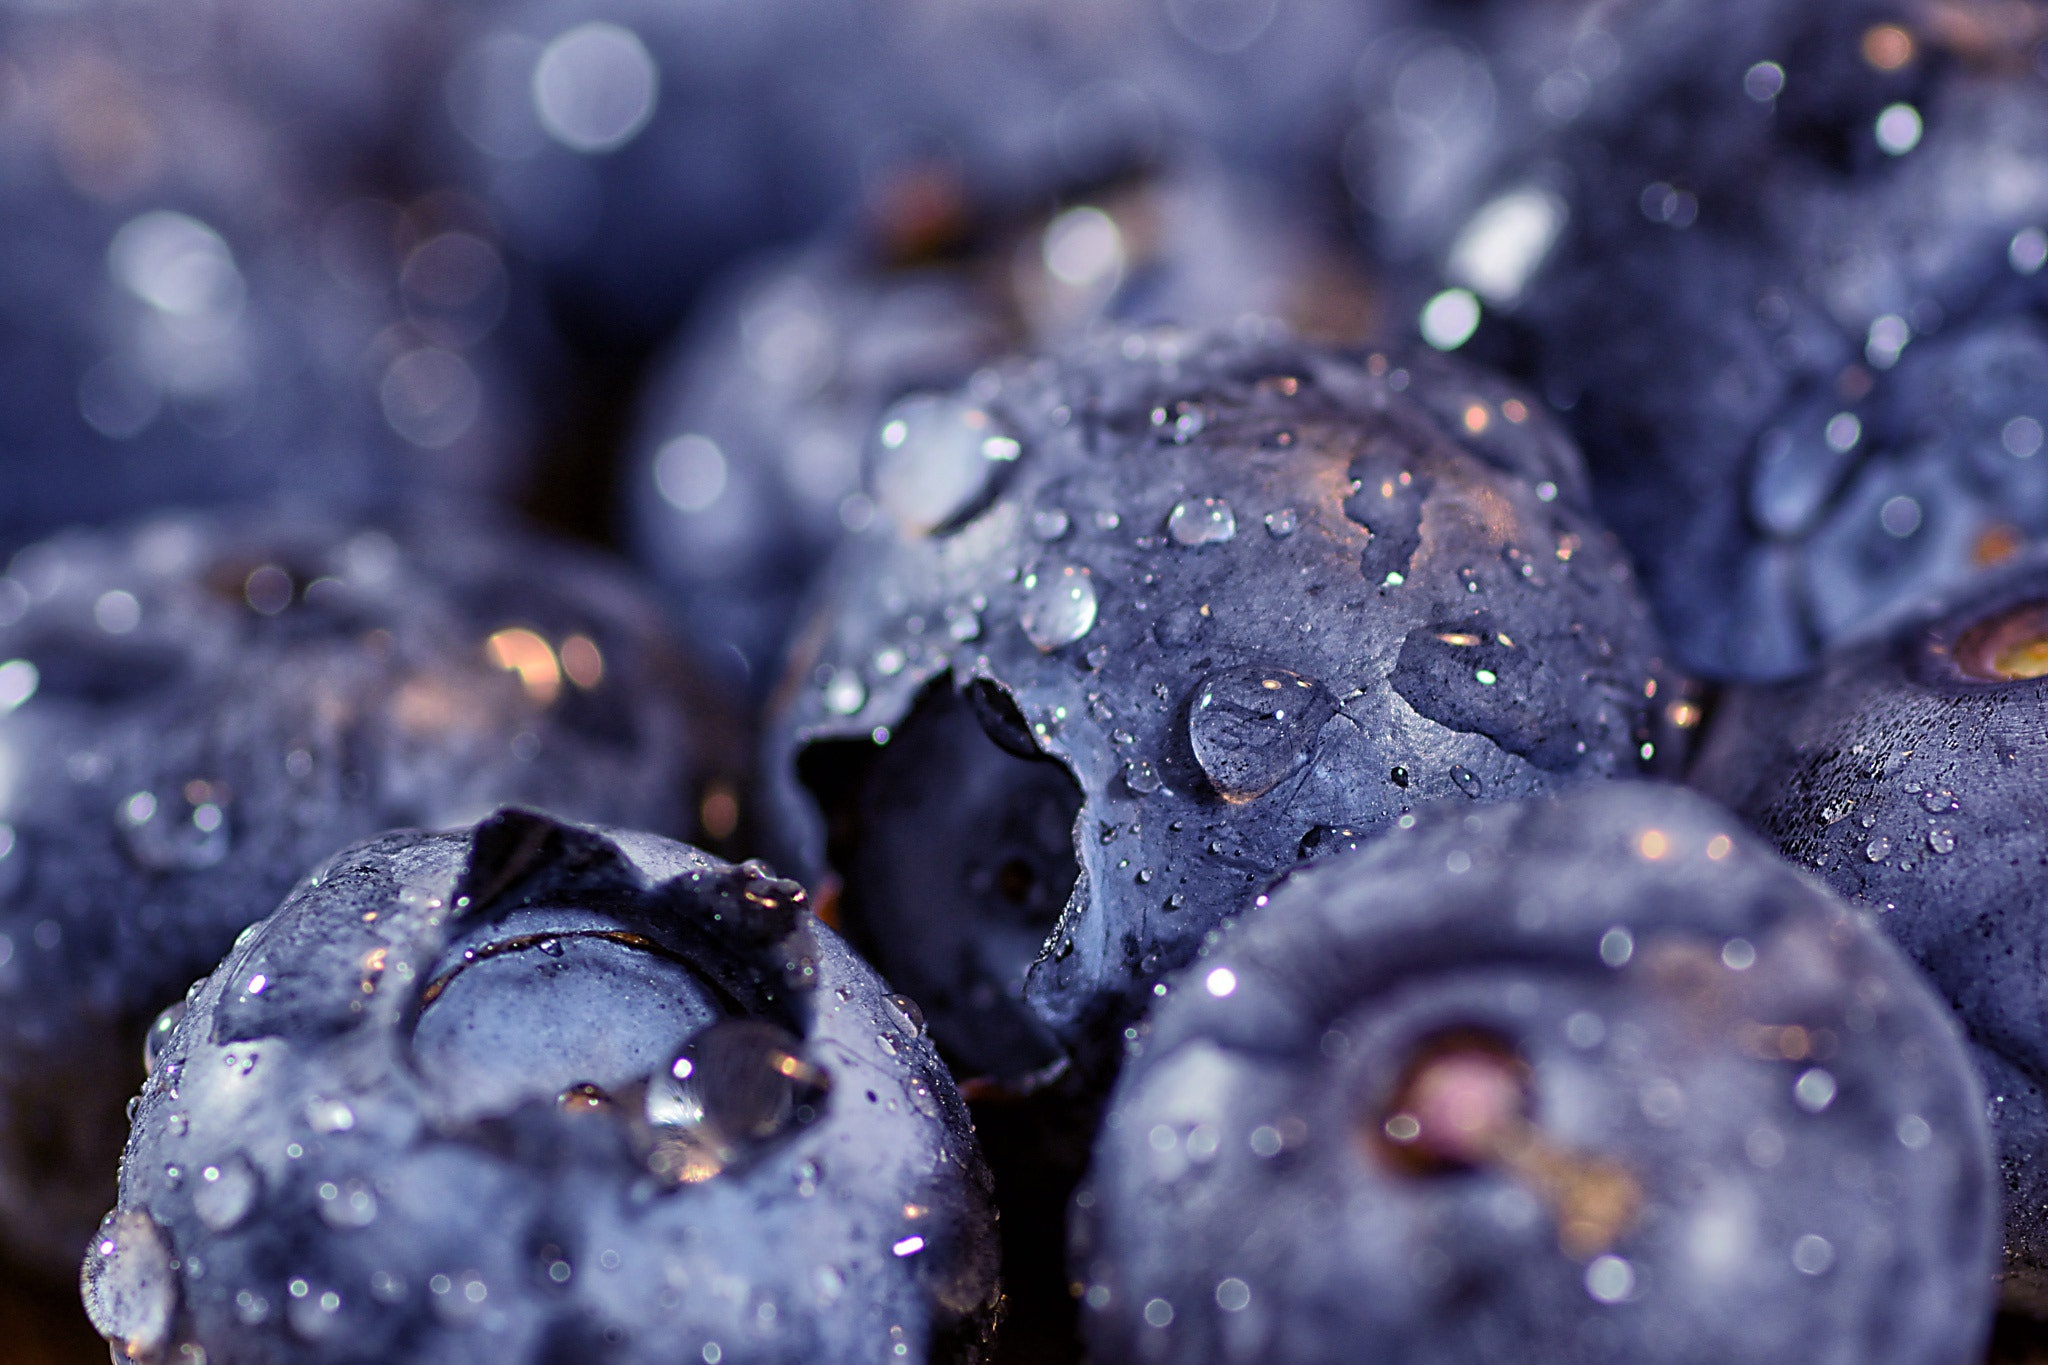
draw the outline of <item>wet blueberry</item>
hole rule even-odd
[[[2048,1314],[2048,1173],[2041,1168],[2041,1140],[2048,1131],[2048,1039],[2038,958],[2042,951],[2040,869],[2048,864],[2048,843],[2039,821],[2041,713],[2048,676],[2048,572],[2035,556],[1918,611],[1888,635],[1834,652],[1817,675],[1796,683],[1733,689],[1724,698],[1693,774],[1694,783],[1726,800],[1796,862],[1877,915],[1878,922],[1923,966],[1963,1019],[1989,1090],[2007,1189],[2006,1296],[2012,1305]]]
[[[1607,55],[1601,69],[1561,62],[1545,83],[1578,90],[1570,121],[1499,178],[1441,250],[1465,307],[1439,344],[1460,345],[1484,312],[1472,347],[1517,366],[1561,408],[1586,451],[1601,509],[1635,553],[1677,656],[1708,674],[1758,680],[1794,675],[1827,646],[1925,591],[1957,583],[2048,527],[2048,485],[2035,454],[2048,406],[2048,333],[2043,324],[2043,201],[2036,191],[2004,196],[1993,185],[2038,183],[2048,168],[2048,81],[2034,68],[2032,10],[1865,1],[1834,6],[1755,0],[1725,7],[1665,3],[1583,26]]]
[[[763,693],[771,686],[802,597],[833,545],[876,515],[860,481],[862,449],[890,405],[910,395],[956,387],[1002,354],[1059,343],[1103,323],[1225,323],[1250,313],[1284,316],[1332,340],[1363,336],[1367,311],[1360,286],[1335,252],[1272,204],[1269,187],[1203,164],[1107,181],[1049,211],[974,217],[964,203],[902,205],[858,236],[840,232],[801,250],[747,265],[707,305],[656,383],[654,403],[637,438],[630,506],[639,555],[669,588],[699,643],[738,655]],[[930,401],[915,398],[891,414],[911,426],[931,418]],[[1046,512],[1033,531],[1051,541],[1066,533],[1057,513]]]
[[[1706,802],[1672,788],[1614,785],[1479,811],[1441,810],[1357,853],[1298,873],[1176,982],[1131,1051],[1074,1216],[1085,1329],[1097,1356],[1119,1360],[1696,1361],[1977,1362],[1990,1326],[1997,1186],[1978,1083],[1951,1015],[1889,942]]]
[[[892,980],[923,983],[936,1037],[976,1070],[1014,1079],[1077,1049],[1099,1064],[1158,976],[1183,962],[1323,825],[1376,832],[1419,801],[1490,799],[1637,771],[1658,668],[1652,631],[1619,552],[1586,514],[1576,454],[1523,397],[1440,357],[1346,356],[1281,338],[1164,331],[1116,333],[1055,360],[1015,363],[884,423],[871,449],[876,525],[836,560],[771,722],[770,776],[794,864],[837,871],[848,929]],[[998,1021],[1014,1048],[981,1050]],[[894,493],[900,467],[923,471]]]
[[[142,1097],[124,1164],[121,1199],[88,1252],[82,1288],[94,1325],[131,1359],[288,1357],[298,1361],[839,1361],[976,1359],[997,1297],[987,1177],[963,1105],[914,1017],[809,909],[803,890],[753,862],[737,868],[657,836],[608,832],[507,809],[470,831],[386,834],[325,862],[197,988]]]
[[[107,1199],[123,1101],[134,1089],[152,1018],[216,963],[241,929],[271,909],[296,877],[339,844],[400,823],[440,827],[472,821],[507,799],[687,832],[704,740],[695,730],[681,665],[651,604],[609,567],[524,535],[441,514],[377,529],[253,514],[235,518],[171,517],[124,531],[62,537],[21,551],[0,583],[0,999],[0,1226],[14,1248],[51,1265],[70,1261]]]

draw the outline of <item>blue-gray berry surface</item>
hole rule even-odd
[[[384,834],[324,862],[193,991],[157,1053],[124,1159],[120,1199],[87,1252],[82,1286],[89,1315],[121,1359],[248,1362],[840,1362],[975,1360],[996,1302],[992,1204],[966,1112],[914,1012],[811,915],[803,889],[752,863],[735,867],[658,836],[607,831],[508,808],[468,831]]]

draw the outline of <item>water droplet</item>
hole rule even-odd
[[[978,637],[981,631],[980,617],[972,607],[948,607],[944,613],[948,637],[959,643],[969,642]]]
[[[1032,515],[1031,524],[1032,534],[1038,539],[1045,542],[1056,541],[1066,534],[1070,526],[1070,518],[1064,510],[1056,508],[1036,510]]]
[[[344,1101],[314,1096],[305,1105],[306,1120],[315,1132],[326,1134],[349,1131],[355,1126],[355,1115],[351,1107]]]
[[[1276,540],[1284,540],[1293,534],[1298,528],[1298,518],[1295,508],[1286,507],[1269,514],[1263,520],[1269,535]]]
[[[1083,566],[1066,565],[1039,569],[1026,575],[1020,621],[1027,638],[1041,651],[1049,651],[1081,639],[1094,627],[1099,603],[1089,570]]]
[[[1453,765],[1449,772],[1449,776],[1456,787],[1469,798],[1477,799],[1482,794],[1483,784],[1480,778],[1462,765]]]
[[[892,1022],[912,1038],[923,1036],[926,1026],[925,1017],[916,1002],[906,995],[893,994],[886,997],[884,1002],[886,1011]]]
[[[850,668],[833,668],[824,680],[822,697],[826,709],[836,715],[849,716],[861,710],[866,701],[866,689],[857,671]]]
[[[1794,1097],[1799,1106],[1810,1114],[1818,1114],[1826,1110],[1833,1102],[1838,1092],[1837,1082],[1830,1072],[1821,1068],[1811,1068],[1800,1075],[1794,1085]]]
[[[1949,813],[1960,808],[1951,790],[1944,789],[1931,789],[1921,795],[1920,801],[1924,810],[1934,814]]]
[[[1597,1257],[1588,1264],[1584,1277],[1585,1286],[1590,1296],[1600,1303],[1613,1304],[1625,1301],[1633,1293],[1636,1281],[1633,1267],[1628,1261],[1618,1256],[1609,1254]]]
[[[154,1075],[163,1051],[176,1027],[183,1018],[187,1009],[186,1002],[181,999],[159,1013],[151,1025],[144,1042],[144,1062],[146,1075]]]
[[[1879,835],[1869,840],[1864,849],[1864,855],[1868,861],[1875,863],[1883,861],[1892,852],[1892,841],[1884,835]]]
[[[800,1039],[765,1020],[728,1019],[712,1025],[694,1038],[672,1067],[651,1079],[646,1098],[646,1118],[657,1129],[657,1141],[648,1161],[656,1174],[676,1184],[700,1183],[745,1159],[753,1148],[813,1119],[830,1083],[827,1073],[804,1058]]]
[[[132,1359],[156,1359],[168,1344],[178,1302],[178,1285],[170,1254],[155,1222],[140,1210],[115,1210],[101,1224],[88,1251],[81,1275],[81,1289],[87,1316],[99,1334]]]
[[[1953,852],[1956,846],[1956,837],[1952,830],[1943,828],[1931,831],[1927,837],[1928,846],[1934,853],[1946,855]]]
[[[1810,1233],[1797,1238],[1792,1250],[1792,1260],[1796,1269],[1809,1276],[1817,1276],[1826,1272],[1833,1265],[1835,1254],[1832,1246],[1824,1237]]]
[[[1124,764],[1123,777],[1125,785],[1136,795],[1145,796],[1159,791],[1163,784],[1151,762],[1141,759],[1131,759]]]
[[[907,1090],[913,1105],[919,1112],[929,1117],[937,1117],[941,1111],[929,1084],[923,1078],[914,1076],[907,1082]]]
[[[202,1223],[215,1232],[227,1231],[240,1223],[254,1205],[261,1191],[261,1179],[244,1155],[236,1152],[220,1161],[200,1167],[192,1194],[193,1209]]]
[[[882,418],[874,454],[872,483],[875,501],[905,537],[927,536],[972,509],[986,490],[996,470],[1018,458],[1022,446],[986,410],[959,397],[920,395],[900,400]]]
[[[209,784],[195,780],[167,798],[148,791],[137,791],[118,804],[114,819],[125,850],[142,868],[152,871],[198,871],[217,866],[229,853],[232,838],[224,799],[216,799]]]
[[[1219,795],[1229,802],[1249,801],[1271,790],[1308,760],[1318,733],[1338,710],[1335,698],[1317,681],[1284,669],[1247,665],[1211,673],[1199,684],[1189,714],[1189,738],[1195,759]]]
[[[1179,502],[1171,511],[1168,521],[1168,533],[1175,542],[1183,546],[1195,546],[1228,542],[1234,538],[1236,531],[1234,512],[1227,501],[1216,497]]]

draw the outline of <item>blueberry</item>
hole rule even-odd
[[[82,1287],[94,1325],[132,1359],[179,1357],[418,1361],[975,1360],[997,1296],[987,1176],[961,1103],[915,1012],[811,915],[803,890],[753,862],[737,868],[657,836],[608,832],[510,808],[469,831],[384,834],[325,862],[194,991],[139,1102],[120,1195],[87,1256]]]
[[[165,518],[127,531],[63,537],[21,551],[0,585],[0,982],[8,1023],[0,1035],[0,1230],[15,1249],[49,1266],[71,1260],[107,1198],[123,1100],[134,1090],[145,1028],[316,860],[340,844],[398,824],[463,824],[508,800],[686,832],[702,740],[656,608],[609,567],[521,534],[438,514],[381,529],[267,515]]]
[[[2041,1142],[2048,1133],[2048,1047],[2042,983],[2032,964],[2041,951],[2039,869],[2048,862],[2048,844],[2037,822],[2041,715],[2048,661],[2048,568],[2035,556],[1919,609],[1883,636],[1834,652],[1818,674],[1796,683],[1731,689],[1721,701],[1692,780],[1726,800],[1793,860],[1878,916],[1878,922],[1924,968],[1961,1016],[1989,1088],[2007,1189],[2006,1296],[2014,1306],[2048,1314],[2048,1180],[2040,1169]]]
[[[639,555],[672,591],[695,639],[741,660],[762,693],[769,687],[803,595],[834,544],[873,515],[860,483],[861,445],[887,406],[906,395],[957,386],[1002,354],[1056,343],[1102,323],[1227,322],[1248,313],[1291,314],[1303,325],[1345,340],[1362,335],[1366,312],[1360,287],[1333,250],[1266,200],[1262,183],[1198,164],[1105,182],[1049,211],[934,221],[930,215],[881,218],[864,234],[835,233],[802,249],[749,264],[723,285],[656,379],[651,411],[636,440],[630,508]]]
[[[2048,527],[2048,487],[2033,456],[2048,408],[2040,210],[1984,191],[2002,173],[2036,177],[2048,163],[2048,86],[2032,68],[2028,37],[1992,24],[1947,25],[1921,7],[1878,0],[1827,6],[1752,0],[1729,6],[1652,5],[1598,33],[1614,59],[1604,76],[1561,64],[1554,75],[1583,87],[1584,112],[1496,179],[1493,192],[1443,245],[1451,277],[1489,316],[1470,345],[1521,372],[1562,408],[1585,448],[1600,507],[1635,554],[1679,659],[1714,676],[1767,680],[1797,674],[1823,648],[1926,591],[1955,584]]]
[[[331,205],[336,166],[310,163],[224,75],[221,37],[198,11],[92,4],[51,11],[11,10],[0,27],[8,51],[35,54],[9,88],[11,154],[0,174],[0,231],[10,245],[0,269],[0,363],[11,377],[0,405],[0,449],[7,451],[6,492],[0,499],[0,555],[73,522],[103,523],[155,507],[214,505],[284,494],[330,510],[394,504],[418,488],[498,489],[513,478],[523,418],[498,385],[486,337],[505,305],[503,272],[476,213],[463,220],[452,203],[422,201],[407,213],[371,202]],[[399,239],[412,278],[400,289]]]
[[[1047,1038],[1094,1069],[1158,976],[1181,964],[1322,826],[1378,831],[1420,801],[1488,799],[1637,771],[1658,670],[1653,635],[1619,553],[1586,514],[1576,454],[1524,398],[1479,373],[1437,357],[1345,356],[1282,338],[1159,331],[1114,334],[1060,358],[988,370],[960,393],[915,399],[886,416],[870,453],[877,524],[835,559],[770,726],[769,779],[793,866],[837,869],[849,929],[893,980],[946,985],[925,1001],[941,1046],[967,1052],[998,1026],[988,1004],[1006,1000],[1008,1056],[974,1054],[974,1067],[1013,1079],[1048,1066]],[[1007,881],[1012,850],[1031,875]]]
[[[1441,810],[1355,854],[1298,872],[1173,986],[1131,1052],[1075,1211],[1085,1328],[1098,1357],[1125,1360],[1707,1361],[1977,1362],[1990,1326],[1997,1200],[1981,1090],[1950,1014],[1884,937],[1741,831],[1733,817],[1673,787],[1608,785],[1480,811]]]

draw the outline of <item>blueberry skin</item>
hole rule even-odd
[[[1918,595],[1958,583],[2048,527],[2048,481],[2031,455],[2048,402],[2048,343],[2037,240],[2045,202],[2033,187],[2008,199],[1994,184],[2036,184],[2048,162],[2048,82],[2033,69],[2027,44],[1994,26],[1946,28],[1921,7],[1880,1],[1820,6],[1760,0],[1719,8],[1655,3],[1609,25],[1613,70],[1590,84],[1586,113],[1497,174],[1494,197],[1469,222],[1511,196],[1547,198],[1562,221],[1555,243],[1511,292],[1452,269],[1453,283],[1476,286],[1494,317],[1471,344],[1521,374],[1562,408],[1586,452],[1601,509],[1637,556],[1675,653],[1696,672],[1762,681],[1796,675],[1827,646]]]
[[[1952,1018],[1908,963],[1858,915],[1780,862],[1729,815],[1676,788],[1614,784],[1470,813],[1445,808],[1353,855],[1300,871],[1177,982],[1131,1050],[1074,1217],[1087,1337],[1101,1359],[1170,1360],[1975,1362],[1989,1333],[1996,1222],[1995,1178],[1978,1085]],[[1488,1034],[1522,1072],[1535,1147],[1568,1173],[1551,1186],[1502,1162],[1418,1172],[1393,1138],[1404,1069],[1438,1039]],[[1631,1191],[1624,1218],[1603,1220],[1594,1175]]]
[[[183,1345],[229,1361],[769,1361],[974,1360],[996,1300],[992,1204],[967,1113],[913,1012],[810,913],[802,889],[751,863],[737,868],[660,837],[577,826],[511,808],[469,831],[387,834],[339,854],[307,878],[193,993],[141,1098],[123,1167],[121,1200],[87,1258],[82,1289],[97,1327],[136,1358],[175,1358]]]
[[[69,1263],[107,1201],[123,1102],[137,1085],[138,1045],[152,1017],[220,959],[237,932],[273,907],[303,869],[345,842],[400,824],[463,824],[510,800],[680,832],[689,831],[697,770],[708,749],[680,653],[667,637],[659,609],[613,568],[582,553],[440,510],[378,528],[278,514],[167,518],[127,530],[62,537],[23,550],[0,585],[0,665],[7,677],[0,726],[0,998],[0,1228],[17,1253],[52,1269]]]
[[[860,233],[834,232],[800,249],[748,263],[723,282],[657,376],[628,464],[635,470],[626,508],[638,557],[665,585],[703,650],[736,655],[759,694],[769,691],[804,596],[836,543],[874,515],[861,490],[861,450],[886,407],[909,394],[956,387],[1003,354],[1058,344],[1105,323],[1227,323],[1247,314],[1280,315],[1333,340],[1356,340],[1366,328],[1363,288],[1337,251],[1279,204],[1271,181],[1231,174],[1212,162],[1198,159],[1095,187],[1050,210],[950,226],[958,237],[941,244],[894,241],[887,222]]]
[[[1073,781],[1072,895],[1022,981],[971,974],[951,983],[978,1013],[1003,996],[1055,1049],[981,1064],[1010,1078],[1053,1064],[1062,1048],[1093,1069],[1160,975],[1190,960],[1207,935],[1330,826],[1375,831],[1423,800],[1509,797],[1636,771],[1659,667],[1653,631],[1619,552],[1588,516],[1575,452],[1527,401],[1489,377],[1441,357],[1347,356],[1249,328],[1240,336],[1160,330],[1112,335],[1054,359],[1010,364],[885,423],[871,451],[876,524],[834,560],[769,722],[766,779],[790,865],[850,876],[875,783],[920,789],[892,736],[940,710],[944,690],[965,695],[986,732],[989,764],[1019,754],[1021,784],[1036,790],[1035,760],[1055,761]],[[952,969],[925,959],[899,894],[867,904],[850,879],[845,910],[854,936],[899,986]],[[897,885],[926,884],[946,916],[1010,925],[1014,913],[971,882],[921,874],[912,860]],[[990,836],[929,785],[933,817],[966,855]],[[957,1046],[959,1019],[923,998],[942,1047]]]
[[[1816,675],[1792,684],[1732,689],[1723,697],[1690,779],[1725,801],[1793,860],[1878,917],[1878,923],[1924,968],[1961,1018],[1988,1086],[2007,1192],[2005,1290],[2009,1303],[2032,1313],[2048,1313],[2048,1180],[2040,1166],[2041,1140],[2048,1131],[2048,1032],[2044,1032],[2040,871],[2048,862],[2035,761],[2043,752],[2039,718],[2048,684],[2036,677],[1996,675],[1997,643],[1983,625],[2015,619],[2024,646],[2029,607],[2048,597],[2048,565],[2036,554],[1913,612],[1883,635],[1834,652]]]

